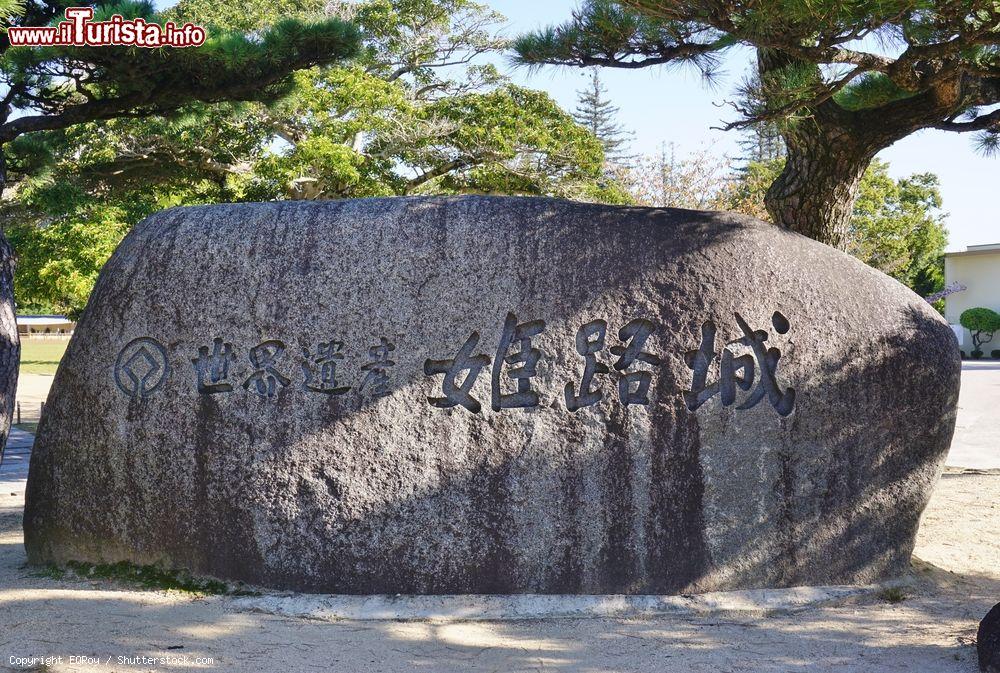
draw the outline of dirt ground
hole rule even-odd
[[[36,423],[40,415],[41,405],[46,399],[54,377],[54,375],[25,373],[21,372],[19,378],[16,399],[21,408],[22,416],[22,423]],[[16,414],[14,421],[17,422]]]
[[[950,471],[944,475],[925,515],[914,558],[916,583],[899,603],[872,598],[846,605],[811,608],[803,612],[767,617],[734,614],[640,619],[559,619],[513,622],[320,622],[236,611],[232,597],[195,598],[177,593],[126,590],[104,581],[67,581],[35,577],[24,565],[20,496],[0,495],[0,670],[101,671],[157,671],[164,670],[381,672],[385,671],[472,672],[559,670],[592,673],[613,671],[747,673],[914,671],[937,673],[976,671],[974,641],[977,622],[1000,597],[1000,472]],[[11,657],[63,657],[45,667]]]

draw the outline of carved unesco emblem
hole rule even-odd
[[[119,353],[115,366],[115,381],[119,389],[131,398],[143,398],[153,393],[162,385],[169,371],[165,347],[154,339],[147,337],[140,337],[126,344]]]

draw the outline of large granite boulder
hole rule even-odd
[[[952,437],[960,370],[958,347],[948,324],[910,290],[839,251],[752,219],[719,213],[596,206],[541,199],[467,197],[237,205],[173,209],[148,218],[129,235],[105,267],[56,377],[32,456],[25,517],[26,545],[32,563],[76,560],[164,565],[278,588],[341,593],[666,593],[874,581],[906,571],[917,525]]]

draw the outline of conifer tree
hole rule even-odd
[[[620,108],[616,106],[606,97],[607,89],[601,81],[598,69],[594,68],[591,73],[587,89],[578,90],[578,104],[573,115],[576,121],[587,129],[602,142],[607,163],[624,166],[631,158],[626,149],[632,135],[616,122]]]
[[[785,157],[785,147],[779,130],[772,123],[762,122],[747,129],[744,136],[738,142],[743,154],[740,158],[744,163],[777,161]]]
[[[749,165],[755,163],[767,163],[785,159],[785,147],[781,132],[781,125],[773,120],[764,119],[740,129],[741,137],[738,144],[743,154],[739,158],[742,165],[738,170],[742,173],[746,171]],[[751,77],[744,86],[744,98],[740,104],[745,108],[758,107],[764,103],[756,97],[760,90],[758,78]]]

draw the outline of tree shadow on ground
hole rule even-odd
[[[187,670],[196,658],[210,658],[206,670],[273,671],[399,671],[470,672],[558,670],[584,673],[674,671],[789,673],[811,671],[858,673],[889,670],[973,673],[975,625],[1000,592],[1000,576],[958,575],[914,559],[916,582],[899,604],[869,598],[837,607],[812,608],[797,613],[766,616],[720,614],[618,619],[558,619],[503,622],[322,622],[235,611],[229,597],[198,598],[152,591],[133,591],[106,581],[55,580],[31,574],[19,539],[20,513],[8,509],[0,518],[0,650],[5,665],[11,656],[86,656],[112,659],[110,667],[84,664],[51,670],[135,670],[128,664],[117,665],[118,656],[173,657],[155,670]]]

